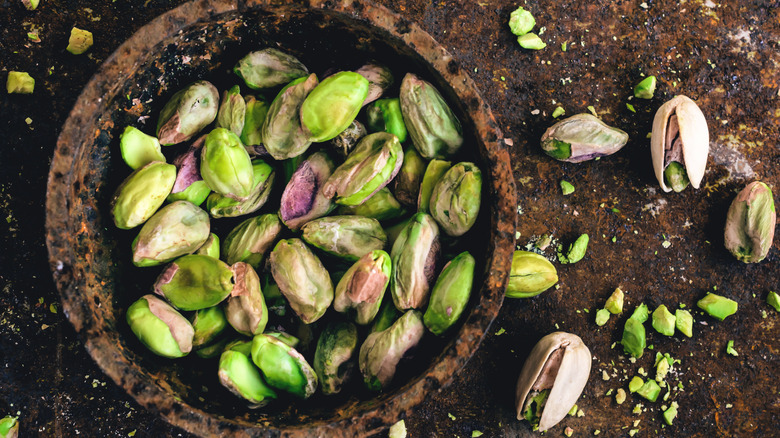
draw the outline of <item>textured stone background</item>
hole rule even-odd
[[[780,291],[778,238],[766,261],[750,267],[734,260],[723,247],[722,229],[730,199],[748,182],[759,179],[780,188],[778,135],[780,130],[780,4],[775,1],[563,1],[553,2],[380,0],[381,4],[418,24],[438,40],[473,77],[509,142],[518,192],[518,247],[523,248],[547,232],[555,240],[545,254],[553,259],[557,244],[567,244],[584,232],[592,237],[587,256],[576,265],[559,265],[559,287],[531,300],[508,300],[479,351],[448,388],[433,396],[405,421],[411,437],[470,437],[475,430],[487,436],[535,436],[527,425],[513,419],[513,387],[525,357],[539,337],[558,329],[579,334],[594,354],[592,375],[579,404],[586,415],[567,419],[549,433],[556,437],[568,426],[578,435],[625,436],[634,428],[640,436],[774,436],[780,419],[780,337],[777,326],[780,316],[764,302],[769,290]],[[33,96],[0,94],[0,219],[0,372],[0,414],[19,414],[24,436],[187,436],[136,404],[97,369],[58,307],[58,297],[48,269],[43,230],[46,177],[57,135],[80,91],[103,60],[132,33],[159,14],[184,2],[159,0],[129,1],[43,0],[37,11],[26,11],[18,0],[0,0],[0,78],[4,84],[7,70],[28,71],[37,81]],[[667,195],[657,187],[649,160],[648,134],[655,109],[676,94],[685,94],[698,101],[710,126],[711,153],[702,189]],[[558,163],[541,154],[537,139],[553,121],[550,114],[560,104],[569,116],[593,108],[604,121],[630,133],[629,145],[613,156],[581,164]],[[650,352],[632,364],[617,346],[626,314],[612,318],[603,328],[594,325],[595,312],[617,285],[627,292],[627,309],[642,303],[694,310],[694,338],[666,338],[648,328]],[[653,374],[654,352],[668,353],[681,360],[668,380],[683,387],[669,394],[681,407],[673,427],[662,427],[661,402],[651,403],[632,395],[620,406],[606,392],[622,387],[642,368]],[[521,4],[533,12],[547,49],[527,52],[518,46],[506,25],[510,12]],[[713,289],[739,302],[739,312],[721,323],[694,309],[696,301]],[[94,32],[95,44],[85,55],[73,56],[64,50],[73,25]],[[657,94],[651,101],[631,99],[633,85],[651,73],[659,78]],[[562,178],[574,183],[576,192],[563,198],[558,185]],[[726,341],[734,339],[739,357],[725,355]],[[39,44],[26,39],[29,31],[39,32]],[[641,414],[631,413],[641,403]]]

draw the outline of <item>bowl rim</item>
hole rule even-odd
[[[514,244],[516,196],[509,155],[505,148],[502,135],[489,107],[482,99],[474,82],[445,49],[417,25],[389,10],[368,0],[295,0],[284,2],[272,0],[192,0],[164,13],[139,29],[110,55],[83,89],[58,138],[47,182],[46,217],[46,240],[51,271],[60,294],[64,312],[85,344],[86,349],[104,373],[145,408],[156,411],[170,423],[198,435],[241,436],[256,435],[264,429],[275,436],[364,436],[386,427],[403,417],[429,394],[449,384],[457,371],[461,370],[477,349],[500,309],[508,280]],[[157,384],[151,384],[143,379],[143,370],[114,350],[114,346],[99,336],[84,300],[80,289],[96,286],[97,279],[79,275],[70,268],[77,257],[70,243],[62,234],[84,224],[74,224],[69,199],[73,182],[71,172],[76,161],[73,140],[93,132],[94,121],[88,117],[99,110],[105,97],[116,93],[118,78],[133,68],[132,53],[144,52],[190,25],[228,13],[242,13],[256,10],[273,11],[290,8],[311,9],[336,14],[377,27],[416,50],[422,59],[448,83],[464,106],[476,129],[474,134],[483,149],[479,152],[487,168],[482,170],[488,185],[486,192],[495,203],[490,203],[488,257],[485,268],[486,275],[479,289],[480,298],[458,333],[445,347],[439,358],[420,375],[400,388],[384,402],[358,412],[356,416],[333,421],[277,429],[264,425],[247,425],[222,419],[173,397]],[[158,39],[150,39],[147,35],[157,35]]]

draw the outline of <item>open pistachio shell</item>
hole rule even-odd
[[[652,161],[655,173],[661,187],[666,192],[670,192],[673,188],[668,186],[664,178],[664,172],[673,161],[683,164],[688,179],[694,188],[699,188],[705,172],[709,148],[709,133],[706,120],[701,110],[694,101],[683,95],[678,95],[661,106],[656,113],[654,118],[651,139],[651,151]]]
[[[545,131],[541,139],[541,146],[545,153],[554,158],[563,161],[576,163],[610,155],[620,150],[628,142],[628,134],[620,129],[609,126],[600,119],[590,114],[577,114],[556,123]]]
[[[533,348],[524,364],[517,383],[516,396],[517,420],[525,420],[524,414],[535,394],[545,390],[550,390],[546,402],[542,409],[537,429],[542,432],[554,426],[564,418],[580,396],[587,382],[591,367],[591,353],[578,336],[563,332],[555,332],[542,338]]]

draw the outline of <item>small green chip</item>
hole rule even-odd
[[[734,341],[732,340],[730,340],[727,342],[726,353],[733,356],[737,356],[739,355],[737,351],[734,348]]]
[[[575,191],[575,187],[569,182],[565,180],[561,180],[560,184],[563,196],[569,195]]]

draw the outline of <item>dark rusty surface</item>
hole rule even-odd
[[[432,35],[473,78],[506,137],[512,140],[512,164],[518,188],[520,247],[546,232],[566,244],[585,231],[593,238],[586,258],[574,265],[559,266],[560,288],[526,301],[507,300],[479,351],[450,386],[417,407],[405,420],[411,436],[469,436],[476,429],[488,436],[533,436],[528,426],[513,419],[513,387],[524,357],[539,337],[558,328],[579,334],[595,356],[591,378],[579,403],[585,417],[567,418],[549,433],[559,437],[567,425],[579,435],[626,436],[630,429],[639,429],[638,436],[774,436],[780,413],[778,314],[764,303],[767,291],[778,290],[778,240],[763,263],[746,267],[722,249],[722,225],[730,199],[748,181],[759,178],[777,189],[778,177],[780,9],[777,2],[648,1],[616,2],[528,2],[549,47],[539,52],[523,51],[504,25],[516,3],[505,1],[379,1]],[[62,313],[52,314],[48,307],[59,300],[50,277],[44,243],[43,200],[49,161],[59,132],[78,95],[100,63],[137,29],[180,2],[51,1],[29,13],[12,0],[0,4],[0,69],[29,71],[38,81],[33,96],[0,95],[0,123],[4,147],[0,149],[0,207],[8,225],[2,228],[0,319],[0,413],[20,413],[25,435],[74,436],[171,436],[186,435],[140,407],[96,367]],[[628,309],[641,302],[695,308],[695,302],[712,288],[740,302],[739,312],[722,323],[693,310],[696,321],[693,338],[663,338],[647,326],[654,351],[667,352],[682,360],[671,380],[684,386],[669,397],[681,405],[674,426],[662,428],[660,405],[632,395],[619,407],[607,392],[625,385],[641,366],[652,374],[651,353],[632,364],[610,345],[619,340],[624,316],[614,317],[601,329],[593,323],[594,313],[617,284],[627,291]],[[649,163],[648,133],[654,110],[667,98],[682,93],[698,101],[710,124],[711,152],[703,190],[664,195],[657,187]],[[606,122],[626,130],[632,136],[628,146],[614,156],[582,164],[561,164],[541,155],[537,142],[558,102],[572,115],[593,106]],[[97,42],[87,55],[75,57],[64,51],[71,25],[93,30]],[[652,101],[627,100],[642,74],[657,74],[660,88]],[[578,191],[564,199],[557,185],[562,178],[574,183]],[[26,31],[39,27],[42,43],[27,42]],[[739,357],[725,355],[725,344],[733,338]],[[631,413],[637,402],[644,404],[641,414]],[[625,108],[626,102],[634,104],[636,115]]]

